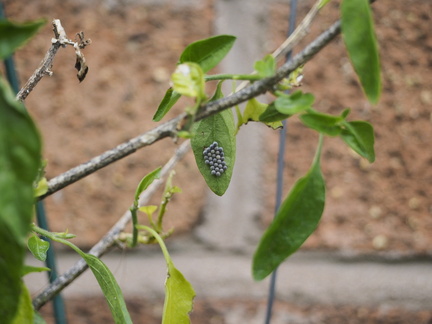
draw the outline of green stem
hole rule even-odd
[[[205,77],[205,81],[224,80],[240,80],[255,81],[260,80],[263,78],[255,74],[217,74],[215,75],[206,75]]]
[[[137,227],[138,223],[137,213],[138,207],[134,204],[130,209],[131,214],[132,218],[132,227],[133,225],[132,232],[132,240],[131,247],[135,247],[137,244],[138,235],[138,231]]]
[[[31,225],[31,230],[54,241],[64,244],[68,246],[74,250],[80,255],[85,254],[85,253],[72,243],[64,239],[60,238],[55,234],[39,227],[34,224]]]
[[[313,163],[314,165],[317,164],[319,165],[320,163],[320,161],[322,146],[324,138],[324,136],[321,132],[319,135],[319,141],[317,150],[315,154]]]
[[[157,224],[157,228],[156,228],[158,232],[162,232],[162,227],[163,217],[165,213],[167,204],[168,204],[169,198],[167,200],[166,196],[165,198],[162,202],[160,206],[158,215]]]
[[[171,259],[166,246],[163,240],[159,234],[153,229],[147,226],[143,225],[140,225],[136,226],[140,229],[142,229],[148,231],[151,235],[155,236],[154,237],[158,242],[164,255],[167,264],[169,263]]]

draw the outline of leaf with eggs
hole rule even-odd
[[[228,188],[230,182],[235,161],[236,149],[235,127],[234,118],[232,111],[228,109],[197,122],[193,126],[192,131],[195,135],[191,140],[191,144],[192,148],[198,168],[210,189],[217,195],[222,196]],[[224,151],[225,162],[228,168],[222,175],[218,177],[211,174],[210,166],[206,164],[203,153],[204,149],[211,145],[214,141],[218,142],[219,147],[222,147]],[[223,94],[221,90],[221,83],[219,83],[215,94],[211,100],[216,100],[222,98]]]

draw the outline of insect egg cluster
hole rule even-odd
[[[203,154],[205,162],[210,168],[211,172],[211,174],[217,177],[221,176],[225,171],[227,168],[227,166],[224,159],[224,153],[223,148],[218,146],[220,145],[215,141],[208,147],[204,149]]]

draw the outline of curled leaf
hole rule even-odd
[[[200,99],[205,99],[206,97],[204,90],[205,85],[204,74],[201,68],[198,64],[189,62],[178,65],[171,78],[173,86],[173,90],[177,92],[182,95]]]
[[[361,156],[365,158],[370,162],[374,162],[375,158],[374,145],[374,134],[373,127],[370,123],[363,121],[353,121],[351,122],[346,122],[343,124],[345,127],[342,131],[340,135],[343,141],[347,144],[356,152]]]

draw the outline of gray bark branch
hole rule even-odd
[[[71,283],[89,267],[84,260],[80,259],[75,265],[66,272],[60,276],[53,282],[41,293],[33,299],[33,305],[36,310],[40,309],[45,304],[57,294]],[[152,196],[160,186],[164,183],[164,179],[174,167],[178,161],[180,161],[190,148],[189,141],[185,141],[178,149],[174,155],[164,166],[161,171],[161,177],[153,182],[141,195],[139,201],[139,206],[146,205]],[[118,236],[125,228],[131,219],[131,215],[130,211],[127,211],[98,243],[94,245],[88,253],[98,257],[100,257],[108,251],[114,244]]]

